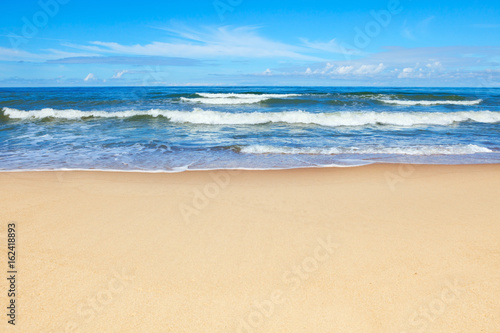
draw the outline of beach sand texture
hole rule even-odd
[[[202,171],[171,174],[84,171],[0,172],[1,261],[5,276],[7,251],[6,230],[9,220],[16,223],[17,234],[18,290],[16,327],[8,325],[5,313],[0,324],[1,332],[410,332],[500,332],[500,165],[395,165],[269,171]],[[2,307],[6,313],[7,280],[1,282]]]

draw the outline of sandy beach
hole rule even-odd
[[[380,164],[361,167],[259,171],[205,171],[174,173],[104,172],[94,171],[0,172],[1,261],[5,277],[7,269],[7,224],[15,222],[17,239],[16,326],[9,325],[5,313],[0,324],[1,332],[363,332],[500,332],[500,165],[475,165],[449,166]],[[1,285],[2,307],[6,312],[8,281],[3,277]]]

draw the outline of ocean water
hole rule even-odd
[[[289,87],[135,87],[83,88],[0,88],[0,170],[104,169],[109,170],[174,171],[229,168],[266,169],[308,167],[352,166],[376,163],[464,164],[500,163],[500,88],[401,88]]]

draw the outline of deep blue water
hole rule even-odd
[[[254,168],[283,168],[321,166],[344,166],[383,162],[464,164],[462,163],[500,163],[500,88],[347,88],[325,87],[119,87],[111,88],[0,88],[0,170],[31,169],[101,169],[178,171],[188,169]]]

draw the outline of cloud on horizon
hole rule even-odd
[[[204,64],[204,61],[195,59],[176,57],[148,56],[137,56],[103,56],[81,57],[73,57],[50,60],[45,61],[51,64],[105,64],[126,65],[149,66],[199,66]]]
[[[65,77],[72,82],[93,83],[106,83],[106,79],[100,80],[97,76],[122,84],[142,84],[141,77],[152,76],[150,72],[166,72],[160,67],[193,67],[192,70],[169,68],[169,84],[178,77],[183,78],[178,83],[183,85],[186,81],[222,78],[229,84],[239,84],[249,77],[260,77],[262,84],[273,82],[288,83],[287,78],[306,78],[311,81],[316,79],[319,85],[329,80],[354,81],[362,83],[381,82],[391,83],[411,79],[432,84],[466,79],[469,83],[482,85],[486,77],[492,85],[498,85],[498,76],[500,65],[500,46],[469,46],[413,47],[389,46],[370,53],[353,48],[337,39],[311,41],[305,38],[297,38],[296,43],[286,43],[269,39],[261,35],[258,27],[253,26],[231,27],[221,27],[187,28],[158,28],[170,34],[166,42],[153,41],[143,44],[126,45],[115,42],[92,41],[86,44],[70,44],[64,41],[60,45],[62,49],[50,48],[38,53],[0,47],[0,61],[56,65],[65,70],[58,73],[66,75],[55,83],[60,83]],[[435,17],[431,16],[418,23],[423,32]],[[154,71],[146,69],[146,75],[139,75],[142,71],[132,66],[159,66]],[[164,84],[166,80],[154,78],[147,83]],[[82,79],[82,74],[92,72],[94,76]],[[240,61],[246,65],[233,65]],[[70,80],[71,76],[81,78]]]
[[[89,73],[84,79],[85,82],[97,80],[95,77],[96,76],[92,73]]]

